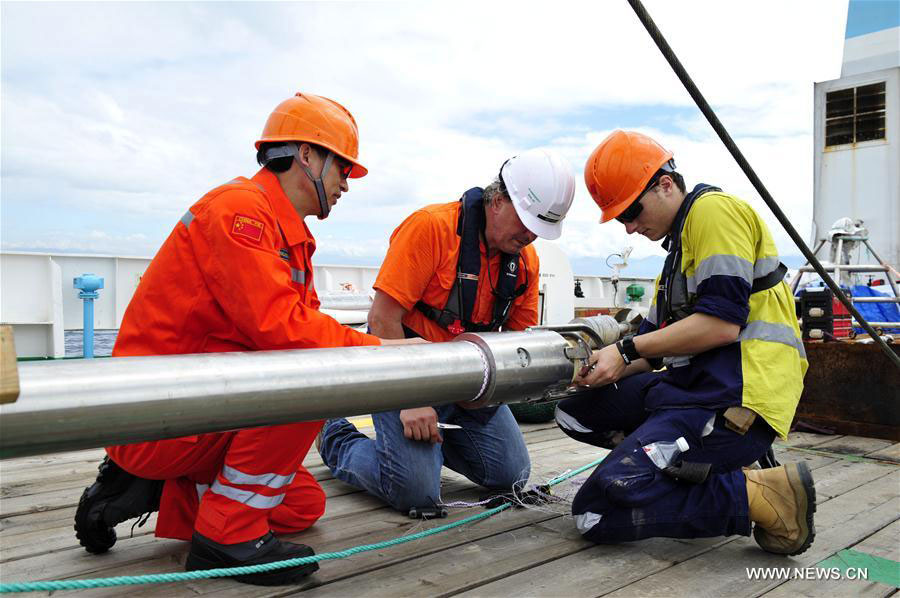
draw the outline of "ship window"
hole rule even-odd
[[[885,138],[886,84],[881,82],[858,87],[830,92],[826,94],[826,117],[825,146],[833,146]]]

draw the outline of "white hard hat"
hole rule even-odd
[[[542,238],[554,240],[560,237],[562,230],[562,222],[570,207],[574,197],[575,183],[573,172],[568,162],[555,152],[541,149],[533,149],[522,153],[507,160],[500,169],[500,181],[504,185],[509,196],[522,223],[533,233]]]

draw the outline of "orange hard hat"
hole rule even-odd
[[[673,158],[672,154],[648,136],[635,132],[616,130],[604,139],[593,151],[587,161],[584,172],[585,182],[589,192],[602,211],[601,222],[607,222],[620,214],[642,193],[653,176]]]
[[[273,142],[288,142],[293,141],[311,143],[327,149],[353,164],[350,174],[351,179],[365,176],[369,171],[358,162],[359,137],[357,125],[351,113],[340,104],[328,98],[311,94],[297,92],[294,97],[281,102],[273,111],[266,122],[261,138],[254,144],[258,150],[262,143]]]

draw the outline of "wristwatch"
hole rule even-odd
[[[629,335],[621,340],[616,342],[616,346],[621,354],[626,365],[630,365],[634,361],[641,358],[641,356],[634,345],[633,335]]]

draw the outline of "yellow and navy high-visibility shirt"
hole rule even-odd
[[[684,278],[693,313],[703,313],[740,325],[741,332],[737,342],[691,356],[665,359],[666,371],[657,384],[647,390],[646,405],[651,409],[694,407],[718,409],[741,405],[760,415],[781,437],[786,437],[803,387],[803,379],[808,365],[796,316],[794,299],[787,284],[782,281],[770,288],[751,294],[752,282],[771,273],[780,263],[776,247],[767,226],[748,204],[715,188],[699,185],[686,197],[687,215],[680,210],[672,230],[681,230],[680,264],[674,264]],[[653,306],[639,333],[646,333],[666,324],[658,321],[662,311],[657,301],[660,282],[658,277]]]

